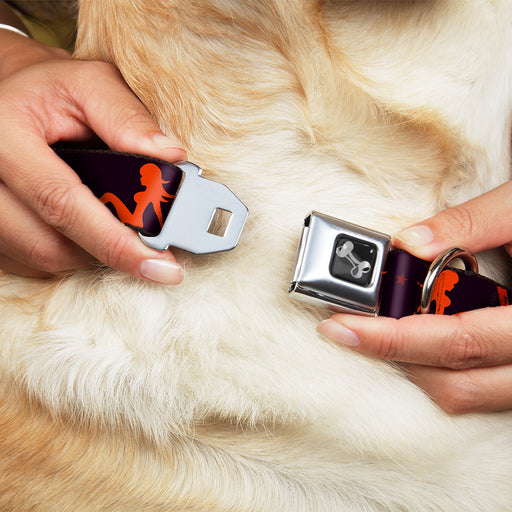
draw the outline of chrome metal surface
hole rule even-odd
[[[355,313],[372,316],[377,315],[379,308],[379,298],[382,272],[390,245],[390,236],[355,225],[333,217],[313,211],[304,221],[304,226],[298,250],[296,263],[289,293],[292,297],[306,302],[327,307],[334,311]],[[347,271],[347,278],[332,272],[334,257],[342,259]],[[357,252],[358,246],[363,246],[372,252],[372,262],[368,261]]]
[[[143,242],[150,247],[160,250],[166,250],[169,246],[176,247],[198,254],[218,252],[233,249],[237,244],[248,215],[248,209],[233,192],[224,185],[202,177],[200,168],[189,162],[181,162],[175,165],[183,171],[184,177],[170,211],[159,234],[155,236],[148,236],[140,235]],[[210,224],[217,210],[222,210],[232,213],[222,237],[209,231]]]

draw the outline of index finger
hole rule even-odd
[[[512,231],[509,220],[512,215],[512,181],[508,181],[500,186],[470,200],[464,203],[445,210],[432,217],[407,228],[394,236],[393,242],[395,246],[413,253],[417,256],[430,261],[450,247],[463,247],[474,253],[511,243],[512,237]]]
[[[460,369],[512,363],[512,306],[476,310],[450,316],[436,315],[416,315],[397,319],[382,317],[372,318],[338,314],[323,322],[318,327],[318,331],[337,343],[350,346],[359,352],[389,360],[456,369]]]
[[[17,141],[10,140],[11,157],[4,155],[2,161],[2,173],[4,182],[46,223],[73,241],[100,261],[111,267],[139,278],[149,278],[147,261],[161,261],[152,267],[162,270],[164,262],[176,266],[175,278],[169,280],[167,284],[175,284],[180,281],[181,271],[170,251],[158,252],[144,245],[136,233],[117,220],[108,209],[93,194],[88,187],[82,184],[80,178],[40,138],[27,134],[23,143],[32,151],[15,150]],[[17,154],[16,159],[11,154]]]

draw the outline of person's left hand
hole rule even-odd
[[[418,315],[395,319],[382,317],[370,318],[345,314],[336,314],[318,326],[318,331],[333,341],[353,348],[359,352],[385,359],[402,362],[411,380],[427,392],[440,407],[450,413],[502,410],[512,408],[512,305],[476,310],[450,316],[434,315]],[[408,228],[395,236],[394,245],[410,252],[423,259],[431,260],[448,248],[456,246],[475,252],[504,245],[510,256],[512,236],[512,181],[462,205],[447,210],[421,223]]]
[[[92,266],[96,261],[140,279],[171,285],[179,284],[184,277],[183,271],[171,251],[157,251],[144,244],[136,232],[119,221],[79,178],[77,174],[56,155],[50,145],[60,141],[83,141],[98,136],[114,151],[136,153],[172,162],[186,159],[186,153],[179,142],[167,137],[145,107],[124,81],[120,72],[111,64],[75,60],[65,51],[47,46],[8,30],[0,29],[0,210],[0,271],[29,277],[49,277]]]

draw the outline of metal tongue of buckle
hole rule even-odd
[[[165,250],[170,246],[177,247],[196,254],[203,254],[230,250],[236,246],[248,215],[248,208],[224,185],[205,178],[201,176],[202,170],[194,164],[189,162],[178,162],[175,166],[182,170],[184,175],[177,195],[159,234],[155,236],[147,236],[140,234],[142,241],[147,245],[158,250]],[[226,213],[229,218],[222,234],[212,232],[211,226],[215,216],[220,211]]]

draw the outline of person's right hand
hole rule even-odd
[[[333,341],[368,355],[402,363],[410,379],[419,386],[445,411],[454,414],[507,410],[512,408],[512,305],[471,310],[452,315],[421,314],[403,317],[399,319],[380,317],[375,318],[344,314],[336,314],[319,325],[318,330]],[[402,231],[394,237],[393,245],[425,260],[431,260],[451,247],[463,247],[474,253],[501,246],[512,256],[512,180],[465,203],[452,207]]]
[[[12,32],[0,29],[0,197],[0,270],[28,276],[46,276],[86,267],[96,260],[135,277],[168,284],[177,284],[183,279],[183,272],[170,251],[158,252],[144,245],[135,231],[123,225],[91,192],[49,146],[57,141],[86,139],[96,134],[114,151],[137,153],[172,162],[186,159],[186,154],[179,143],[166,137],[138,99],[130,90],[115,67],[105,63],[73,60],[64,50],[49,47]]]

